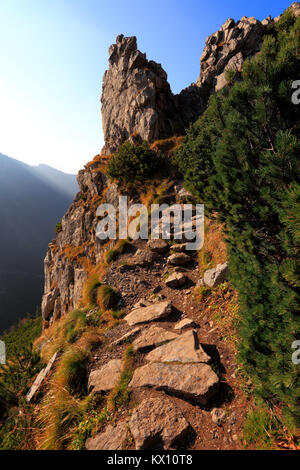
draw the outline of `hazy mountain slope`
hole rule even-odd
[[[1,221],[0,244],[0,331],[9,326],[28,311],[32,312],[39,303],[42,289],[43,260],[47,246],[54,233],[54,226],[67,209],[77,190],[75,175],[68,175],[46,166],[32,167],[0,153],[0,215]]]
[[[70,174],[64,173],[47,165],[43,164],[38,164],[40,165],[31,167],[32,171],[42,180],[54,189],[59,192],[73,199],[75,193],[78,191],[78,187],[76,179],[74,175]]]

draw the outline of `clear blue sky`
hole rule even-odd
[[[45,163],[67,172],[76,172],[100,150],[103,144],[100,109],[101,82],[104,71],[107,67],[108,47],[120,33],[137,36],[139,50],[147,53],[147,57],[161,63],[167,73],[173,92],[178,92],[197,79],[199,72],[199,62],[206,37],[216,31],[228,17],[239,19],[243,16],[254,16],[261,20],[270,14],[274,18],[290,5],[293,1],[275,0],[232,1],[216,0],[211,1],[193,0],[0,0],[0,152],[31,164]]]

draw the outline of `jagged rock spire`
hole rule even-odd
[[[168,136],[183,133],[183,127],[167,78],[167,74],[160,65],[153,61],[148,61],[145,54],[141,53],[137,48],[136,37],[126,37],[119,35],[116,39],[116,43],[109,48],[109,69],[105,72],[103,80],[103,88],[101,100],[102,108],[102,119],[106,150],[107,153],[115,151],[122,142],[130,138],[139,138],[150,142]]]

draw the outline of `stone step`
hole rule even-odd
[[[180,266],[188,264],[192,262],[193,261],[192,258],[185,253],[174,253],[167,258],[167,264],[169,265],[176,266]]]
[[[154,321],[166,318],[170,315],[172,310],[172,306],[171,302],[167,301],[163,301],[146,307],[137,308],[133,310],[125,317],[125,321],[131,326],[138,324],[151,322]]]
[[[168,287],[173,288],[178,288],[182,287],[188,283],[189,279],[186,275],[180,272],[173,272],[165,281],[165,283]]]
[[[89,393],[98,393],[104,391],[109,391],[113,389],[118,382],[121,376],[122,367],[122,363],[121,359],[113,359],[98,369],[91,372],[88,379],[88,389]]]
[[[129,385],[131,389],[143,387],[152,388],[159,390],[163,390],[170,393],[196,402],[202,405],[206,405],[211,398],[218,392],[219,386],[219,378],[209,365],[201,363],[195,364],[176,364],[154,363],[150,363],[135,370],[133,377]]]
[[[153,325],[148,328],[144,330],[139,336],[139,337],[134,340],[133,343],[134,350],[138,350],[143,349],[154,346],[156,347],[167,341],[175,340],[178,336],[178,334],[157,326]]]
[[[173,362],[190,363],[207,363],[210,361],[210,357],[205,352],[199,343],[196,331],[194,330],[189,330],[181,335],[170,343],[165,344],[155,349],[146,355],[146,360],[149,362],[165,362],[169,363]]]
[[[157,444],[162,444],[165,450],[172,448],[176,442],[187,437],[190,425],[176,404],[163,394],[161,396],[144,400],[134,411],[129,422],[130,429],[135,441],[136,450],[152,448]]]

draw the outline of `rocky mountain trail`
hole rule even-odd
[[[164,250],[151,266],[139,266],[123,274],[118,271],[119,264],[129,262],[131,256],[125,253],[110,265],[105,280],[116,289],[122,289],[124,317],[115,327],[106,333],[106,341],[94,351],[90,369],[91,373],[98,370],[100,376],[103,367],[113,361],[122,361],[128,345],[132,344],[134,351],[133,375],[129,386],[130,400],[125,410],[115,410],[112,415],[112,421],[123,429],[126,423],[127,434],[125,441],[122,431],[119,436],[123,443],[116,444],[122,448],[144,448],[237,449],[241,448],[239,437],[245,411],[245,396],[240,388],[235,374],[236,370],[235,352],[224,341],[218,332],[219,328],[207,316],[203,316],[198,302],[193,293],[193,287],[168,288],[163,279],[168,271],[167,260],[171,250]],[[107,444],[108,430],[114,437],[114,433],[109,425],[87,442],[87,449],[115,447],[115,439],[112,444]],[[167,438],[170,432],[168,427],[174,415],[179,421],[183,419],[183,429],[182,440]],[[194,263],[182,268],[193,281],[194,287],[199,278],[199,267]],[[138,240],[131,242],[135,250],[149,250],[149,242]],[[150,413],[146,405],[149,400],[162,405],[156,410],[155,406]],[[141,427],[137,425],[137,416],[149,424]],[[164,406],[165,401],[172,411],[168,419]],[[128,316],[130,320],[136,316],[137,324],[125,321]],[[235,416],[234,424],[229,424],[231,416]],[[158,286],[159,293],[151,294]]]

